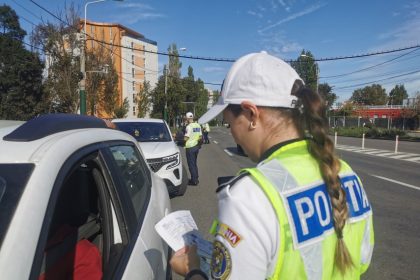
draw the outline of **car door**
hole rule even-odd
[[[103,279],[111,257],[111,249],[114,244],[122,242],[125,232],[113,228],[113,219],[115,195],[110,190],[114,189],[112,177],[108,169],[103,155],[106,150],[104,143],[97,143],[81,148],[69,157],[62,165],[55,180],[45,214],[31,271],[30,279],[65,279],[69,278],[78,279]]]
[[[113,143],[109,145],[106,161],[114,182],[115,190],[119,200],[119,206],[116,206],[117,217],[116,223],[113,227],[124,225],[127,233],[127,244],[122,251],[118,253],[118,264],[115,272],[110,279],[119,278],[128,273],[134,274],[138,279],[153,279],[153,271],[151,262],[146,253],[147,247],[145,243],[141,240],[140,233],[142,229],[148,209],[151,195],[151,184],[150,171],[147,167],[145,162],[134,143],[122,141],[118,143]],[[146,230],[155,230],[149,224]]]
[[[123,276],[124,279],[165,279],[167,276],[168,247],[155,232],[154,225],[164,216],[167,205],[161,201],[152,198],[157,195],[153,195],[155,189],[152,185],[152,174],[140,152],[136,144],[124,142],[109,145],[109,157],[113,162],[113,166],[110,170],[114,178],[119,178],[117,191],[125,207],[121,208],[126,218],[129,237],[129,245],[126,250],[125,256],[121,257],[120,268],[115,276]],[[166,191],[165,186],[162,181],[161,189]]]

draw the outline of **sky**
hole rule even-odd
[[[130,28],[157,42],[159,51],[166,52],[170,44],[175,43],[178,48],[187,48],[179,53],[186,56],[236,59],[246,54],[263,50],[285,60],[294,60],[298,58],[302,50],[310,51],[316,59],[326,59],[361,55],[419,46],[407,50],[359,58],[319,61],[319,83],[328,83],[338,96],[338,102],[344,102],[350,98],[354,90],[376,83],[381,84],[388,94],[395,85],[403,84],[411,98],[420,91],[420,1],[398,0],[374,0],[328,1],[292,0],[234,0],[228,1],[214,0],[210,1],[188,0],[125,0],[121,2],[109,0],[101,3],[89,4],[87,11],[87,19],[93,21],[118,23]],[[188,65],[193,67],[195,77],[203,80],[208,88],[214,90],[218,89],[232,63],[219,61],[206,61],[187,58],[181,58],[182,66],[182,75],[186,76]],[[29,34],[35,24],[45,21],[58,21],[29,0],[6,0],[2,2],[12,7],[20,17],[21,25]],[[48,0],[31,0],[55,14],[59,14],[72,1]],[[86,0],[73,0],[74,3],[83,19]],[[158,55],[159,71],[168,61],[168,56]]]

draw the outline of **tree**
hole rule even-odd
[[[332,93],[332,88],[328,83],[324,83],[319,85],[318,91],[321,96],[324,100],[326,104],[327,109],[330,109],[331,107],[337,99],[337,95],[333,92]]]
[[[408,98],[408,95],[404,85],[397,85],[390,91],[389,95],[389,99],[388,104],[391,105],[401,105],[403,104],[403,100]]]
[[[123,102],[121,106],[117,106],[114,111],[113,117],[116,118],[124,118],[126,117],[129,110],[129,102],[127,97],[126,97]]]
[[[354,102],[359,105],[385,105],[388,99],[385,89],[380,85],[378,84],[373,84],[362,89],[358,89],[354,91],[350,100]]]
[[[169,61],[169,69],[168,73],[169,77],[174,78],[180,78],[181,76],[181,72],[182,64],[179,59],[179,53],[177,47],[178,46],[174,43],[168,47]]]
[[[151,100],[151,94],[150,83],[147,81],[145,81],[139,91],[137,98],[138,113],[137,116],[140,117],[145,117],[149,111],[150,110]]]
[[[306,86],[310,88],[314,91],[316,91],[318,79],[317,75],[318,75],[317,71],[318,67],[311,52],[309,51],[302,50],[301,54],[300,55],[296,60],[291,62],[291,65],[296,71],[299,75],[304,81]]]
[[[42,77],[43,65],[37,53],[33,53],[27,50],[22,43],[26,33],[20,26],[18,17],[14,10],[5,4],[0,7],[0,29],[2,32],[0,35],[0,118],[6,119],[27,120],[40,113],[46,109],[41,102],[43,97],[42,86]]]
[[[80,50],[82,46],[82,42],[78,37],[78,32],[80,21],[73,5],[68,8],[65,7],[66,12],[64,16],[59,15],[60,18],[64,18],[63,22],[55,24],[48,22],[42,23],[35,27],[34,34],[31,39],[34,45],[45,50],[48,76],[45,82],[46,97],[46,101],[50,106],[50,111],[55,112],[67,112],[76,113],[79,107],[79,99],[78,84],[81,78],[80,67]]]
[[[345,102],[342,106],[337,112],[337,115],[340,116],[348,116],[352,115],[353,112],[355,107],[353,103],[351,102]]]
[[[182,64],[179,60],[178,54],[179,54],[175,43],[174,43],[168,47],[169,59],[169,65],[164,67],[164,75],[160,77],[156,86],[152,93],[152,105],[153,103],[152,117],[163,118],[165,105],[167,105],[168,123],[170,125],[175,125],[177,117],[185,106],[182,102],[185,100],[185,90],[184,85],[181,79],[181,70]],[[166,79],[166,96],[165,93],[165,72],[167,76]]]

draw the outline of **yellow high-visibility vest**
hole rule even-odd
[[[257,167],[242,170],[241,172],[248,172],[256,181],[268,197],[276,213],[280,227],[280,245],[277,251],[277,262],[274,272],[269,279],[317,279],[321,280],[334,279],[360,279],[360,275],[366,271],[369,265],[374,245],[374,236],[372,220],[372,210],[360,180],[352,170],[345,162],[341,161],[340,179],[346,194],[349,210],[349,216],[343,231],[344,241],[350,253],[354,266],[347,270],[344,276],[335,265],[334,257],[337,240],[333,225],[332,208],[327,189],[320,172],[317,161],[309,154],[306,139],[282,146]]]

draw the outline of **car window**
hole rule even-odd
[[[137,141],[142,142],[168,142],[172,141],[170,133],[165,123],[161,122],[116,122],[115,124],[120,130],[125,132],[136,138]]]
[[[52,218],[46,222],[50,222],[46,245],[43,249],[43,259],[41,268],[38,279],[65,279],[72,276],[76,279],[80,278],[84,278],[88,275],[102,276],[102,260],[103,246],[102,240],[106,240],[103,235],[103,215],[101,215],[99,209],[104,209],[99,204],[98,187],[93,177],[91,165],[87,163],[77,164],[60,187],[59,192],[54,208],[50,208],[52,211]],[[76,252],[89,250],[89,258]]]
[[[0,164],[0,245],[1,245],[14,212],[23,191],[29,178],[32,173],[34,166],[33,164]]]
[[[117,164],[117,168],[119,169],[125,187],[129,194],[137,219],[140,218],[142,210],[145,206],[147,199],[147,194],[150,187],[148,172],[150,172],[142,161],[140,154],[137,151],[134,146],[127,146],[123,145],[121,146],[116,146],[110,147],[111,152]]]

